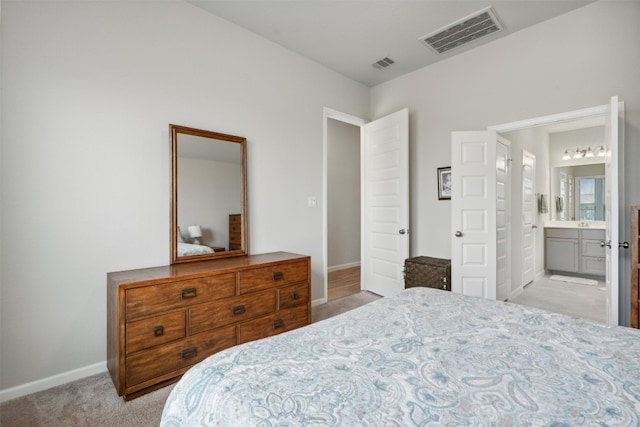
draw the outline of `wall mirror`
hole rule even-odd
[[[170,232],[171,264],[235,256],[247,255],[246,168],[246,138],[242,137],[170,124],[172,190]]]
[[[551,173],[552,198],[550,209],[552,219],[562,221],[605,221],[605,163],[586,164],[577,166],[553,167]]]
[[[604,146],[605,132],[604,117],[596,117],[554,127],[549,134],[550,188],[549,210],[551,219],[558,221],[604,221],[605,213],[605,165],[606,147]]]

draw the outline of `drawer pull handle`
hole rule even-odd
[[[284,327],[284,320],[282,319],[277,319],[275,320],[274,320],[272,325],[273,327],[273,329],[278,329]]]
[[[195,347],[191,347],[181,351],[181,358],[184,360],[194,357],[197,355],[197,348]]]
[[[239,315],[245,313],[245,309],[244,305],[238,305],[240,306],[236,306],[232,307],[232,315],[234,316]]]
[[[197,295],[196,288],[189,288],[185,289],[182,289],[181,292],[181,299],[186,299],[195,298]]]
[[[160,326],[156,326],[153,328],[154,336],[157,337],[162,336],[164,333],[164,328],[161,324]]]
[[[299,294],[295,291],[291,293],[291,300],[297,300],[299,298]]]
[[[272,276],[273,281],[276,281],[284,279],[284,273],[282,272],[274,272],[273,271]]]

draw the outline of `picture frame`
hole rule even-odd
[[[437,169],[438,197],[439,200],[451,200],[451,178],[452,180],[451,172],[451,167],[449,166],[447,167],[441,167]]]

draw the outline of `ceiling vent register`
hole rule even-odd
[[[373,67],[380,70],[384,69],[395,63],[396,62],[391,59],[387,57],[386,57],[379,60],[372,64]]]
[[[473,14],[459,20],[447,26],[420,38],[421,41],[439,54],[444,53],[452,49],[487,36],[503,29],[491,7],[487,7]]]

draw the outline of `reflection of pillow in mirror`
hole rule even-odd
[[[184,243],[184,241],[183,237],[181,233],[180,227],[178,227],[177,230],[177,242],[180,243]]]

